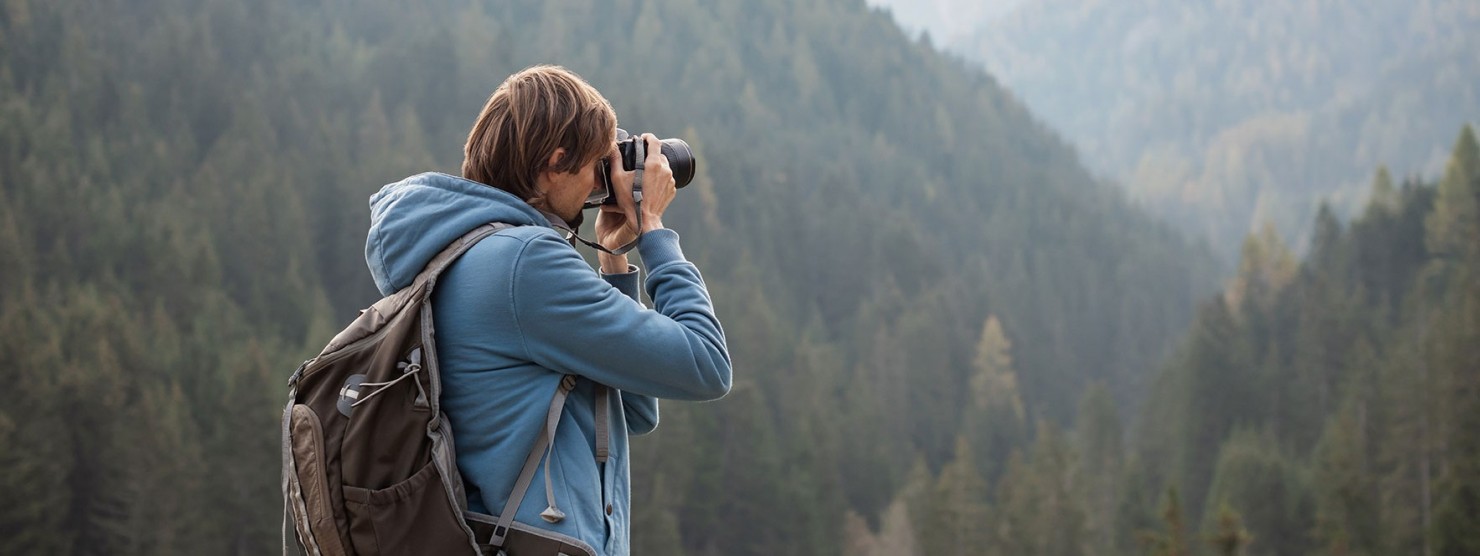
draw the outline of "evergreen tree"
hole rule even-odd
[[[1426,367],[1432,371],[1438,405],[1435,422],[1440,447],[1432,526],[1428,533],[1438,554],[1463,554],[1480,550],[1480,536],[1475,533],[1480,523],[1476,510],[1480,508],[1480,441],[1475,440],[1474,427],[1480,420],[1480,365],[1480,352],[1473,347],[1480,344],[1480,287],[1474,283],[1480,278],[1480,149],[1472,129],[1466,126],[1459,137],[1445,174],[1439,185],[1433,212],[1426,221],[1428,245],[1435,258],[1429,265],[1430,286],[1439,291],[1429,294],[1441,303],[1424,316],[1434,325],[1425,331]]]
[[[1122,472],[1121,428],[1118,414],[1108,389],[1097,383],[1087,390],[1080,405],[1075,434],[1079,463],[1076,473],[1083,483],[1086,538],[1085,554],[1106,554],[1115,546],[1115,514],[1118,505],[1116,497]]]
[[[1371,455],[1374,451],[1369,439],[1366,406],[1360,399],[1353,397],[1334,415],[1328,420],[1321,438],[1313,453],[1312,485],[1316,495],[1316,534],[1329,552],[1356,555],[1381,553],[1382,544],[1377,477]]]
[[[922,532],[921,547],[925,554],[961,555],[982,553],[990,546],[991,531],[988,501],[990,493],[988,484],[977,472],[977,464],[969,442],[963,437],[956,442],[957,456],[942,469],[929,500],[927,508],[928,520]]]
[[[1436,441],[1434,431],[1434,404],[1430,401],[1435,394],[1417,338],[1406,338],[1392,348],[1382,370],[1382,405],[1386,414],[1379,457],[1382,471],[1379,499],[1383,510],[1381,517],[1385,540],[1384,553],[1427,551],[1428,536],[1426,532],[1431,519]]]
[[[1395,213],[1400,207],[1402,200],[1399,192],[1394,186],[1390,172],[1386,166],[1379,166],[1373,178],[1369,193],[1369,201],[1364,214],[1364,218],[1369,218],[1378,213]]]
[[[1163,522],[1164,531],[1160,532],[1146,530],[1139,533],[1140,540],[1151,556],[1187,556],[1191,554],[1188,542],[1186,526],[1181,504],[1175,487],[1170,487],[1167,491],[1162,507],[1161,517]]]
[[[1018,388],[1017,376],[1012,364],[1011,343],[1004,335],[1001,324],[995,316],[989,316],[984,324],[972,363],[972,374],[969,381],[970,405],[964,412],[965,418],[962,429],[977,456],[978,472],[989,483],[997,478],[1008,455],[1025,442],[1025,412]]]
[[[1205,510],[1203,530],[1209,534],[1217,534],[1218,508],[1225,504],[1237,512],[1257,541],[1250,546],[1250,554],[1277,554],[1287,552],[1303,553],[1310,548],[1308,534],[1312,527],[1312,501],[1307,480],[1302,469],[1287,460],[1279,451],[1270,435],[1238,430],[1222,446],[1208,497],[1209,508]]]
[[[851,511],[845,515],[842,546],[845,554],[869,556],[909,556],[921,554],[906,504],[897,498],[887,509],[880,521],[880,530],[876,535],[871,531],[866,520]]]
[[[1219,556],[1238,556],[1243,553],[1243,548],[1251,542],[1252,537],[1243,527],[1239,515],[1226,505],[1221,505],[1217,514],[1217,531],[1207,538],[1206,542],[1213,547]]]
[[[1078,458],[1064,434],[1051,424],[1040,422],[1030,456],[1026,458],[1012,458],[998,485],[998,542],[1003,554],[1021,554],[1071,555],[1084,553],[1087,541],[1084,504],[1085,498]]]
[[[1443,178],[1440,182],[1433,212],[1426,220],[1427,244],[1439,267],[1446,268],[1480,258],[1480,185],[1480,147],[1472,128],[1467,125],[1463,129],[1454,147]]]
[[[1444,179],[1440,183],[1434,211],[1428,221],[1430,243],[1437,258],[1430,268],[1448,275],[1450,287],[1444,292],[1442,305],[1433,318],[1437,326],[1431,332],[1430,357],[1443,392],[1440,396],[1443,456],[1438,478],[1432,533],[1435,553],[1445,555],[1471,554],[1480,551],[1480,439],[1476,435],[1480,422],[1480,348],[1480,282],[1480,149],[1472,129],[1466,125],[1456,146]]]
[[[1249,234],[1243,245],[1237,274],[1225,290],[1224,296],[1229,306],[1241,312],[1247,306],[1267,312],[1272,308],[1278,294],[1296,275],[1298,262],[1273,225],[1267,224],[1256,234]]]
[[[1116,498],[1118,503],[1113,512],[1113,544],[1108,546],[1117,554],[1133,554],[1141,552],[1145,533],[1153,530],[1159,522],[1158,506],[1159,498],[1163,494],[1155,486],[1151,484],[1148,477],[1150,465],[1144,464],[1132,456],[1125,464],[1117,486]]]
[[[1258,391],[1257,361],[1249,335],[1221,298],[1212,300],[1201,312],[1189,339],[1189,345],[1179,364],[1185,373],[1186,385],[1182,397],[1177,434],[1178,449],[1175,469],[1183,489],[1187,490],[1189,505],[1201,505],[1214,473],[1218,447],[1237,423],[1260,412],[1262,401]]]

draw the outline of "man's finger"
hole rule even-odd
[[[642,137],[646,145],[646,158],[645,163],[658,161],[664,158],[661,152],[661,142],[653,133],[644,133]]]

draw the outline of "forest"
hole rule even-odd
[[[278,422],[288,374],[377,297],[363,259],[369,195],[384,184],[427,169],[455,172],[471,119],[504,76],[534,63],[559,63],[585,76],[612,101],[624,127],[688,140],[701,163],[667,219],[706,278],[731,344],[736,384],[726,399],[706,404],[665,403],[659,431],[633,440],[634,554],[905,554],[1474,553],[1480,464],[1475,345],[1480,345],[1480,155],[1466,127],[1441,178],[1375,176],[1371,205],[1351,222],[1323,210],[1304,260],[1273,231],[1251,237],[1235,270],[1089,173],[1073,150],[983,70],[904,34],[886,14],[853,0],[583,0],[519,1],[261,0],[6,0],[0,7],[0,348],[9,395],[0,396],[0,554],[268,554],[279,545]]]

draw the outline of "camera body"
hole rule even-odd
[[[696,172],[696,160],[688,144],[680,138],[661,139],[661,152],[668,160],[677,188],[683,188],[691,182]],[[623,170],[634,171],[642,166],[646,156],[646,146],[639,135],[632,135],[619,127],[616,131],[616,145]],[[588,196],[583,208],[592,208],[604,205],[613,205],[617,204],[615,192],[611,179],[610,159],[602,159],[598,167],[603,185],[601,190]],[[634,193],[640,190],[640,184],[634,184]]]

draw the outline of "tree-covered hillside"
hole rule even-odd
[[[1480,143],[1466,126],[1438,183],[1413,179],[1396,186],[1385,168],[1372,181],[1369,203],[1360,217],[1344,225],[1328,207],[1320,210],[1309,255],[1301,262],[1271,228],[1246,240],[1238,273],[1224,291],[1206,300],[1174,356],[1162,367],[1146,407],[1124,431],[1108,392],[1096,386],[1085,392],[1072,431],[1039,420],[1031,446],[1013,450],[1003,469],[981,454],[1003,422],[1016,422],[1012,405],[978,397],[952,459],[933,474],[922,461],[911,471],[875,527],[856,515],[848,518],[850,553],[870,555],[930,554],[1218,556],[1308,554],[1365,555],[1412,554],[1466,555],[1480,552],[1480,287]],[[976,361],[981,377],[1006,364],[1012,347],[989,326]]]
[[[625,128],[687,138],[701,158],[696,183],[681,193],[670,220],[708,280],[732,345],[737,379],[728,399],[708,405],[665,404],[662,428],[635,443],[636,546],[642,554],[841,553],[848,512],[877,520],[917,460],[929,474],[954,456],[959,436],[1000,468],[1035,418],[1067,423],[1089,382],[1104,381],[1122,405],[1140,398],[1148,374],[1212,281],[1210,258],[1131,208],[1116,191],[1097,185],[1062,145],[988,77],[905,37],[888,18],[850,0],[693,2],[684,0],[432,1],[13,0],[0,5],[0,352],[9,395],[0,397],[0,553],[91,554],[262,554],[278,539],[277,423],[286,375],[375,297],[362,258],[369,193],[412,172],[458,168],[463,138],[482,102],[504,76],[530,64],[553,61],[582,73],[613,100]]]
[[[1480,249],[1480,147],[1471,127],[1465,127],[1437,184],[1410,179],[1397,186],[1384,168],[1371,182],[1370,202],[1358,219],[1343,225],[1327,207],[1318,211],[1310,254],[1300,264],[1272,230],[1249,238],[1238,275],[1223,294],[1204,303],[1186,341],[1162,371],[1138,427],[1138,437],[1126,477],[1142,508],[1119,517],[1151,516],[1157,488],[1168,485],[1180,493],[1189,527],[1218,535],[1220,513],[1236,514],[1252,536],[1246,554],[1470,554],[1479,549],[1480,451]]]
[[[938,41],[946,47],[982,63],[1036,113],[1083,151],[1088,166],[1120,181],[1152,210],[1213,241],[1217,248],[1233,256],[1242,237],[1270,222],[1302,249],[1319,203],[1326,200],[1343,217],[1360,212],[1370,170],[1384,163],[1400,174],[1441,172],[1454,122],[1479,121],[1480,117],[1480,5],[1471,0],[1275,1],[1135,1],[1037,0],[1022,3],[1013,12],[980,24],[978,31]]]

